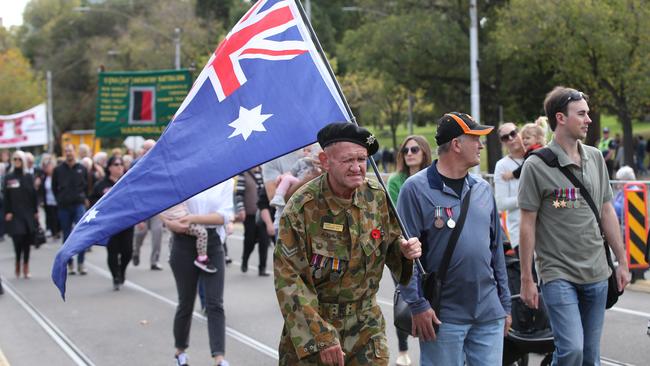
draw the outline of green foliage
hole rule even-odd
[[[79,7],[83,4],[78,0],[33,0],[27,6],[24,17],[25,24],[18,33],[20,47],[38,71],[51,70],[53,74],[54,118],[59,131],[94,127],[97,73],[101,69],[113,71],[124,70],[173,69],[174,63],[176,28],[180,29],[181,51],[181,63],[183,67],[203,66],[216,47],[218,39],[225,33],[221,20],[198,18],[195,14],[195,1],[153,0],[113,0],[94,5]]]
[[[20,112],[39,104],[45,101],[44,85],[41,78],[37,77],[32,70],[28,61],[17,48],[11,48],[0,52],[0,114],[5,115]]]
[[[573,86],[590,94],[592,108],[615,114],[622,125],[625,146],[632,146],[632,118],[639,118],[650,110],[650,21],[650,10],[644,0],[573,1],[513,0],[499,12],[498,25],[494,35],[504,60],[513,60],[519,64],[534,63],[540,71],[549,75],[552,83]],[[632,149],[625,149],[626,163],[632,165]]]

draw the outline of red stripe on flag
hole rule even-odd
[[[141,112],[140,119],[145,121],[149,121],[153,119],[152,116],[152,91],[148,90],[147,90],[140,92],[142,93]]]
[[[241,86],[236,76],[230,55],[243,47],[254,37],[262,32],[284,24],[294,19],[293,15],[288,7],[284,7],[272,11],[265,15],[260,21],[242,29],[223,41],[215,52],[215,57],[212,64],[222,87],[223,92],[226,97],[232,94],[235,90]]]
[[[256,48],[249,48],[242,52],[241,55],[252,54],[260,54],[273,56],[292,55],[300,55],[308,51],[304,50],[281,50],[279,51],[266,49]]]

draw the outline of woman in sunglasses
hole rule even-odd
[[[114,291],[119,291],[120,287],[125,281],[125,274],[126,268],[131,259],[133,251],[133,242],[134,228],[130,227],[112,236],[109,240],[107,246],[107,258],[108,266],[112,275]],[[113,187],[124,174],[124,167],[122,158],[117,156],[112,156],[108,161],[105,170],[104,178],[94,185],[93,192],[90,198],[92,206]]]
[[[18,150],[13,153],[11,167],[4,179],[3,190],[5,218],[7,231],[13,240],[16,257],[15,264],[15,276],[18,278],[21,272],[21,256],[22,258],[22,274],[25,279],[30,278],[29,264],[30,248],[35,235],[38,216],[38,206],[37,193],[34,184],[34,179],[32,175],[25,172],[26,166],[26,157],[23,151]]]
[[[430,165],[432,161],[431,147],[425,138],[419,135],[411,135],[405,139],[398,150],[396,162],[396,172],[388,178],[388,191],[392,202],[396,205],[400,189],[407,178]],[[407,341],[408,333],[397,330],[398,341],[399,345],[399,354],[396,361],[396,365],[403,366],[407,366],[412,363],[408,355],[408,345]]]

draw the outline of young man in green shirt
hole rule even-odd
[[[537,270],[542,282],[541,290],[554,334],[556,350],[553,357],[553,365],[600,365],[600,340],[602,331],[610,270],[607,264],[604,243],[594,214],[579,190],[555,167],[549,167],[537,156],[531,156],[524,164],[520,181],[518,198],[521,211],[520,239],[521,277],[521,298],[531,308],[538,308],[538,291],[532,275],[533,250],[537,255]],[[582,144],[592,121],[589,117],[588,97],[574,88],[556,87],[545,97],[544,106],[554,137],[548,146],[557,156],[560,166],[566,166],[583,184],[593,199],[599,212],[604,234],[619,263],[617,271],[619,289],[623,289],[629,281],[628,265],[616,215],[612,203],[612,193],[603,156],[598,149]]]

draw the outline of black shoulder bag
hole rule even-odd
[[[434,273],[430,273],[422,277],[420,283],[424,296],[428,301],[431,307],[435,312],[437,317],[439,316],[441,301],[441,295],[442,287],[446,277],[451,258],[455,248],[458,239],[464,225],[468,209],[471,193],[471,187],[463,199],[459,216],[458,221],[452,232],[438,271]],[[410,334],[412,330],[412,319],[410,310],[407,303],[403,300],[400,291],[396,288],[394,296],[394,324],[398,329]],[[433,324],[435,331],[438,332],[438,324]]]
[[[556,155],[547,147],[535,151],[532,153],[540,158],[550,167],[556,167],[568,178],[575,187],[580,189],[584,198],[595,215],[604,244],[607,262],[608,266],[611,268],[612,272],[608,280],[608,289],[606,305],[606,309],[610,308],[617,302],[619,297],[623,294],[623,291],[619,291],[617,282],[616,270],[613,264],[608,243],[603,231],[601,220],[595,204],[589,192],[578,178],[566,167],[560,166]]]

